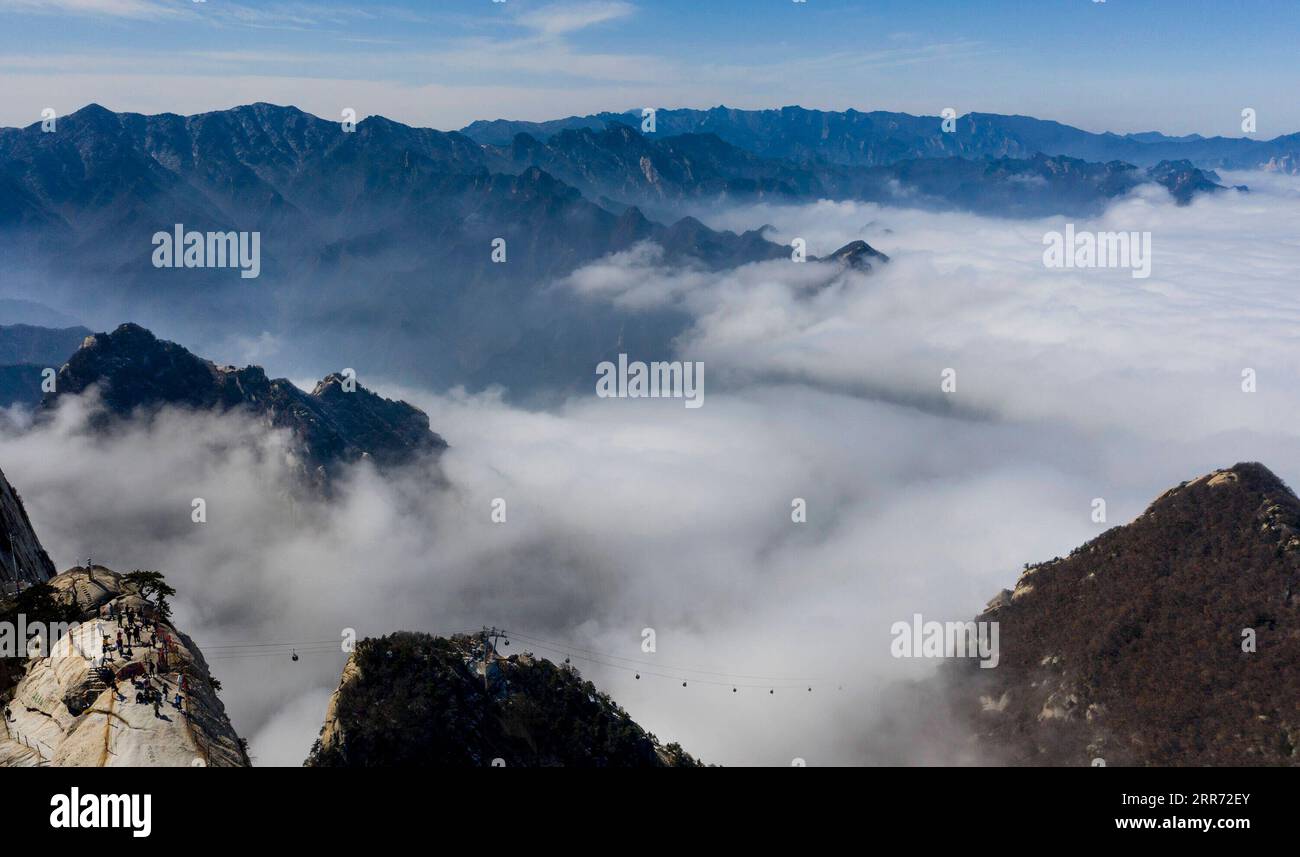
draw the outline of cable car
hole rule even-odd
[[[299,661],[299,657],[295,650],[292,651],[291,658],[292,661],[295,662]]]

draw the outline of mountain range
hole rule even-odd
[[[971,112],[954,118],[951,133],[943,130],[943,118],[882,111],[825,111],[793,106],[764,110],[745,110],[720,106],[709,109],[655,109],[655,135],[662,137],[690,134],[712,134],[732,145],[759,156],[798,162],[814,161],[853,166],[881,166],[920,158],[1030,158],[1037,154],[1106,162],[1116,160],[1148,168],[1166,160],[1187,160],[1204,169],[1300,171],[1300,132],[1268,139],[1188,136],[1174,137],[1154,132],[1122,135],[1089,132],[1054,121],[1022,116]],[[543,140],[564,131],[583,129],[601,130],[614,123],[641,128],[644,114],[638,109],[620,113],[606,112],[542,122],[479,120],[461,129],[461,133],[483,144],[506,146],[521,132]]]
[[[663,226],[633,209],[610,211],[538,168],[511,174],[489,172],[484,150],[464,135],[412,128],[377,117],[361,122],[353,133],[295,109],[260,104],[196,116],[116,114],[93,105],[61,119],[54,134],[36,128],[0,130],[0,254],[7,258],[7,293],[50,305],[76,308],[94,318],[137,318],[149,327],[166,326],[188,342],[214,346],[235,337],[280,336],[299,344],[292,353],[304,362],[418,370],[418,380],[435,385],[499,380],[517,369],[517,386],[589,369],[623,343],[654,356],[681,326],[680,320],[621,311],[538,286],[593,260],[650,240],[664,247],[666,262],[721,268],[789,254],[754,231],[743,235],[716,231],[691,218]],[[251,280],[225,268],[154,268],[152,236],[179,224],[193,231],[257,231],[261,237],[261,276]],[[504,255],[493,261],[498,240]]]
[[[512,173],[535,166],[580,189],[587,196],[615,209],[634,204],[654,214],[672,211],[685,204],[716,206],[765,200],[792,203],[824,199],[864,201],[897,206],[966,211],[1012,217],[1096,214],[1110,201],[1149,181],[1165,187],[1183,205],[1197,194],[1225,190],[1216,172],[1199,169],[1186,159],[1161,161],[1145,169],[1117,160],[1097,164],[1064,155],[991,156],[921,155],[875,164],[842,163],[817,157],[795,160],[759,155],[740,147],[711,131],[670,136],[642,133],[611,118],[601,130],[585,127],[560,130],[544,142],[522,131],[506,145],[483,145],[493,169]]]
[[[1291,137],[1265,142],[1097,135],[1023,117],[965,116],[948,135],[933,117],[785,109],[777,111],[659,111],[656,133],[640,134],[638,117],[614,113],[550,123],[478,122],[457,133],[414,128],[375,115],[351,130],[293,108],[259,103],[195,116],[118,114],[93,104],[59,119],[53,134],[33,126],[0,129],[0,255],[6,259],[6,304],[21,319],[68,316],[98,327],[131,318],[210,352],[255,340],[279,344],[303,374],[323,365],[363,365],[372,373],[402,375],[431,388],[503,386],[522,400],[586,386],[593,365],[626,352],[645,360],[666,359],[690,320],[678,309],[632,310],[574,294],[556,283],[583,264],[650,242],[664,248],[662,264],[719,269],[790,256],[759,221],[738,235],[702,223],[720,207],[752,201],[803,202],[831,198],[1019,217],[1058,214],[1086,217],[1142,184],[1162,184],[1181,203],[1224,189],[1212,166],[1285,166]],[[182,230],[259,235],[259,276],[247,278],[228,268],[154,266],[154,235]],[[1201,156],[1216,147],[1257,154]]]

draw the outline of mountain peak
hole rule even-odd
[[[692,767],[700,764],[675,744],[662,746],[615,703],[570,666],[559,666],[525,651],[505,656],[486,646],[479,635],[460,634],[443,638],[421,633],[400,632],[360,641],[344,667],[339,687],[331,697],[320,737],[305,764],[310,767],[487,767],[497,758],[509,767],[556,766],[615,767]]]
[[[12,690],[0,728],[0,766],[110,767],[114,766],[247,767],[250,763],[243,742],[235,732],[218,695],[219,687],[196,643],[172,624],[167,609],[135,579],[98,565],[75,567],[50,579],[43,590],[31,590],[23,595],[40,603],[40,610],[63,612],[65,621],[76,620],[63,637],[49,641],[48,657],[30,657]]]
[[[1300,679],[1291,668],[1300,657],[1300,517],[1300,499],[1262,463],[1241,463],[1197,477],[1163,493],[1134,522],[1113,528],[1061,558],[1026,567],[1013,592],[996,597],[980,619],[999,623],[1001,656],[997,669],[956,668],[958,693],[971,707],[971,721],[988,752],[1010,763],[1088,765],[1096,757],[1121,765],[1247,765],[1292,764],[1300,757],[1300,717],[1280,701],[1300,698]]]
[[[889,257],[885,254],[878,251],[862,240],[855,240],[840,248],[827,257],[827,261],[833,261],[851,268],[863,270],[871,270],[874,260],[878,260],[883,263],[889,261]]]
[[[272,427],[289,429],[296,440],[295,456],[318,483],[339,465],[367,458],[382,466],[403,464],[427,453],[438,454],[447,443],[430,429],[427,414],[403,402],[384,399],[339,372],[328,375],[309,395],[285,379],[269,379],[261,367],[218,366],[172,342],[162,340],[138,324],[125,323],[110,333],[92,334],[59,371],[55,390],[42,401],[43,408],[52,408],[62,396],[79,394],[97,386],[111,418],[147,417],[166,405],[217,411],[239,410],[255,415]]]
[[[1152,502],[1145,514],[1151,514],[1163,506],[1174,501],[1182,492],[1202,488],[1216,488],[1254,493],[1264,498],[1276,495],[1294,496],[1288,486],[1263,464],[1256,462],[1240,462],[1228,468],[1214,470],[1165,491]]]
[[[104,134],[115,134],[120,130],[123,116],[128,114],[119,114],[96,103],[91,103],[63,118],[74,127],[86,131]]]
[[[69,115],[86,118],[99,117],[111,117],[116,118],[116,113],[95,102],[91,102]]]

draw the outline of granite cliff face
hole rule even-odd
[[[134,324],[123,324],[111,333],[90,335],[58,372],[56,392],[45,395],[42,406],[53,408],[61,397],[80,394],[96,386],[107,411],[99,425],[108,426],[108,417],[147,416],[166,405],[202,410],[239,411],[256,415],[270,427],[288,429],[294,438],[294,458],[312,481],[324,485],[339,466],[369,458],[381,467],[405,464],[423,455],[437,455],[447,443],[430,429],[425,413],[403,402],[384,399],[338,373],[329,375],[307,394],[285,379],[270,379],[260,367],[219,366]]]
[[[72,608],[77,620],[64,635],[49,644],[28,642],[26,674],[4,698],[5,715],[0,725],[0,767],[56,766],[63,767],[249,766],[246,752],[228,719],[203,656],[192,640],[175,628],[152,601],[142,597],[136,587],[112,570],[96,565],[71,569],[49,580],[55,599]],[[129,641],[128,628],[141,628],[139,643]],[[128,640],[126,648],[118,648],[118,639]]]
[[[17,582],[34,583],[45,581],[54,575],[55,568],[34,532],[20,496],[0,472],[0,590],[0,594],[6,594]]]
[[[952,671],[956,700],[974,729],[981,752],[1000,762],[1031,765],[1088,765],[1101,758],[1108,765],[1260,766],[1300,764],[1300,499],[1264,466],[1250,462],[1211,473],[1164,492],[1135,522],[1111,529],[1064,557],[1026,567],[1014,589],[999,594],[978,619],[1000,623],[1001,659],[997,668],[985,670],[960,662]]]
[[[510,766],[645,767],[696,766],[700,765],[675,743],[665,746],[630,719],[629,715],[570,667],[559,666],[525,652],[506,656],[490,650],[485,664],[482,639],[476,636],[433,637],[426,634],[402,632],[360,642],[345,666],[339,686],[331,698],[320,737],[305,765],[315,767],[418,766],[464,768],[503,764]]]

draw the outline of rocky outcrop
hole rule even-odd
[[[10,591],[20,581],[31,583],[44,581],[54,575],[56,570],[33,530],[20,496],[0,472],[0,595]]]
[[[234,767],[250,765],[243,744],[228,719],[203,656],[193,641],[160,615],[156,605],[145,599],[120,575],[102,566],[76,567],[48,581],[60,598],[76,605],[82,618],[42,652],[39,636],[30,646],[26,674],[5,704],[5,716],[0,724],[0,766],[75,766],[84,767],[197,766]],[[141,642],[131,644],[128,633],[129,627],[141,628]],[[118,648],[119,633],[128,645]]]
[[[1000,623],[1000,663],[992,670],[959,662],[947,674],[985,756],[997,762],[1034,765],[1088,765],[1101,758],[1107,765],[1300,765],[1300,499],[1264,466],[1252,463],[1210,473],[1165,492],[1133,523],[1113,528],[1064,557],[1026,568],[1012,594],[1002,591],[979,618]]]
[[[858,270],[869,271],[877,263],[886,263],[890,260],[887,255],[878,251],[862,240],[855,240],[837,250],[824,260]]]
[[[355,686],[361,679],[361,671],[355,651],[349,657],[343,669],[338,687],[331,696],[327,706],[324,723],[317,743],[321,749],[313,752],[313,756],[340,749],[345,746],[347,737],[340,719],[340,699],[355,692]]]
[[[504,656],[491,650],[485,660],[481,637],[465,635],[444,638],[401,632],[360,642],[344,668],[340,684],[330,700],[320,737],[305,765],[316,767],[420,766],[464,768],[502,764],[509,766],[647,767],[699,765],[675,743],[665,746],[635,723],[628,714],[569,666],[559,666],[526,652]]]
[[[327,377],[307,394],[285,379],[269,379],[261,367],[220,366],[195,355],[179,345],[158,338],[141,326],[127,323],[112,332],[90,335],[58,372],[57,391],[46,395],[42,406],[52,408],[61,397],[80,394],[97,386],[107,411],[106,417],[146,416],[167,405],[203,410],[238,411],[254,414],[271,427],[288,429],[294,438],[293,459],[313,481],[324,483],[340,465],[369,459],[381,466],[399,465],[446,448],[446,442],[430,429],[427,415],[404,402],[385,399],[336,373]]]
[[[1226,190],[1227,188],[1219,183],[1219,176],[1212,170],[1200,170],[1187,160],[1171,161],[1165,160],[1148,169],[1147,173],[1153,181],[1165,187],[1180,205],[1188,205],[1196,195]],[[1235,190],[1244,191],[1248,189],[1244,186],[1237,186]]]

